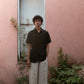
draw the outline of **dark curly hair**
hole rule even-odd
[[[35,20],[37,20],[37,19],[41,21],[42,24],[43,22],[43,18],[39,15],[35,15],[37,16],[34,16],[32,20],[34,24]]]

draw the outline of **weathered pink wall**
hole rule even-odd
[[[10,22],[9,19],[10,21],[11,17],[13,17],[17,18],[17,0],[7,0],[3,1],[5,0],[0,0],[0,80],[3,80],[1,81],[5,83],[3,84],[13,84],[15,80],[17,74],[16,73],[17,56],[17,30],[14,28],[13,27]]]
[[[69,61],[77,63],[84,63],[84,0],[46,0],[46,28],[49,32],[51,36],[52,42],[50,46],[50,51],[49,56],[48,58],[50,62],[49,61],[49,65],[56,65],[57,59],[57,52],[61,46],[63,48],[63,52],[69,53],[67,54],[70,55]]]

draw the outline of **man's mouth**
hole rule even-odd
[[[39,25],[39,23],[36,24]]]

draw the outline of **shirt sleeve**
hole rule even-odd
[[[32,40],[30,32],[29,32],[27,36],[26,42],[27,44],[31,44],[32,42]]]
[[[50,43],[51,41],[51,39],[49,33],[47,31],[46,40],[46,44]]]

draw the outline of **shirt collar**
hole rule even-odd
[[[43,32],[43,29],[41,28],[40,32]],[[37,32],[36,28],[34,28],[35,32]]]

